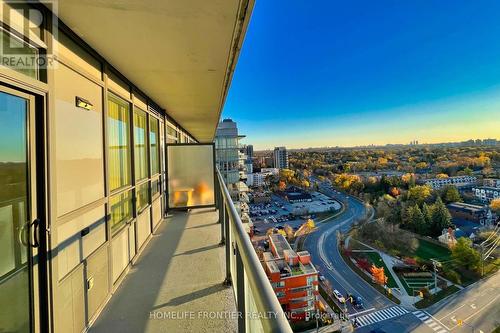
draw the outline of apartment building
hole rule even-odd
[[[166,290],[170,277],[196,263],[196,273],[206,281],[222,274],[231,285],[233,305],[244,313],[250,301],[267,311],[281,311],[269,284],[257,292],[249,286],[265,275],[246,235],[225,186],[216,172],[213,139],[253,8],[253,0],[206,2],[120,1],[117,6],[96,1],[1,1],[1,29],[0,104],[0,332],[84,332],[94,325],[106,308],[106,317],[94,331],[172,331],[173,322],[147,319],[148,313],[154,306],[168,301],[165,296],[180,291],[202,290],[207,286],[193,279],[188,286],[180,279],[175,279],[175,289]],[[193,252],[180,252],[178,245],[205,242],[218,233],[204,231],[212,227],[220,231],[213,255],[202,261],[190,258]],[[279,318],[260,322],[240,317],[235,325],[242,332],[256,328],[291,333],[288,323]],[[211,331],[222,331],[216,322],[206,326],[201,320],[193,328],[214,327]],[[140,257],[145,250],[159,261],[149,264]],[[185,264],[172,268],[176,253],[182,256]],[[222,290],[214,291],[213,306],[217,308]],[[159,244],[151,235],[159,230],[157,237],[173,237]],[[219,265],[219,241],[226,264]],[[184,303],[176,303],[175,307],[187,310]],[[206,229],[196,226],[186,231],[196,221]],[[188,238],[199,232],[194,243]],[[209,211],[195,209],[199,207],[211,207]]]
[[[448,210],[453,218],[463,219],[483,225],[490,225],[494,220],[493,215],[490,209],[486,206],[475,205],[464,203],[458,202],[447,204]]]
[[[487,204],[491,203],[492,200],[500,198],[500,188],[495,187],[481,186],[479,187],[474,187],[473,186],[472,191],[475,197],[479,199],[482,202]]]
[[[227,185],[237,184],[240,180],[240,171],[243,157],[240,151],[240,140],[246,136],[239,134],[237,124],[231,119],[224,119],[218,124],[215,138],[216,158],[217,165]]]
[[[293,250],[284,236],[280,234],[273,234],[268,237],[270,251],[263,253],[262,263],[280,303],[292,322],[295,321],[305,320],[313,316],[318,306],[318,273],[314,266],[310,261],[310,254],[306,251],[296,252]]]
[[[274,168],[282,169],[285,168],[285,169],[289,167],[288,160],[288,154],[286,148],[287,147],[275,147],[273,153],[273,164]]]
[[[261,172],[251,173],[247,174],[247,177],[246,184],[251,187],[260,187],[265,185],[268,183],[267,178],[267,177],[272,176],[276,176],[279,174],[279,170],[275,168],[263,168],[262,167]]]
[[[500,190],[500,179],[490,178],[485,178],[487,179],[483,179],[483,186],[495,188],[499,188]]]
[[[440,178],[428,179],[424,181],[424,184],[429,185],[433,189],[437,190],[447,185],[451,185],[456,187],[460,190],[462,190],[470,188],[477,183],[477,177],[473,176],[453,176],[455,177]]]

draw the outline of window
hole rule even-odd
[[[155,117],[150,117],[150,143],[151,165],[151,171],[152,175],[159,173],[160,168],[159,165],[159,158],[158,135],[158,121]]]
[[[128,191],[124,193],[123,192],[110,198],[109,201],[111,216],[111,229],[112,233],[118,230],[127,222],[132,219],[132,200],[131,191]]]
[[[38,49],[25,42],[20,38],[0,28],[0,36],[1,40],[0,44],[2,48],[2,65],[10,68],[11,69],[35,79],[38,79],[39,65],[38,67],[40,57]],[[2,7],[6,5],[2,3]]]
[[[136,181],[143,179],[148,177],[147,162],[146,129],[146,125],[147,121],[146,112],[139,109],[134,109],[134,150],[135,172]]]
[[[149,204],[149,182],[146,182],[136,187],[137,205],[137,211],[140,212]]]
[[[152,192],[151,194],[153,199],[154,198],[158,195],[159,195],[160,191],[160,178],[156,178],[158,179],[152,180],[152,187],[151,185]]]
[[[108,131],[109,167],[109,183],[110,191],[123,187],[130,184],[130,153],[129,130],[130,119],[129,116],[129,104],[125,101],[113,96],[110,96],[108,102]]]

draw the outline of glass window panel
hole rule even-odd
[[[135,170],[135,174],[136,180],[140,180],[148,177],[147,164],[146,130],[147,132],[146,125],[147,119],[146,112],[135,108],[134,113],[134,152]]]
[[[145,182],[145,183],[138,186],[137,186],[136,190],[137,194],[137,209],[139,212],[143,210],[149,203],[149,182]]]
[[[111,214],[111,221],[110,219],[111,227],[111,231],[114,232],[119,229],[123,225],[132,218],[132,199],[131,191],[130,191],[113,196],[109,199],[110,210]]]
[[[152,181],[152,197],[155,198],[160,192],[160,178],[157,179]]]
[[[26,132],[29,106],[28,101],[20,97],[0,92],[0,332],[29,332],[30,322],[30,281],[29,266],[27,262],[28,250],[26,244],[28,235],[26,225],[28,221],[27,204],[29,196],[29,188],[27,176],[29,170],[27,164],[27,143],[29,139],[29,132]]]
[[[173,208],[180,207],[201,206],[214,204],[214,172],[213,149],[213,145],[184,145],[180,146],[167,146],[168,159],[167,157],[168,170],[169,206]]]
[[[2,48],[2,65],[33,78],[38,79],[38,67],[39,53],[38,49],[31,46],[16,36],[6,31],[0,29],[1,39],[0,44]]]
[[[151,167],[152,175],[159,173],[160,168],[159,165],[159,157],[158,134],[158,121],[156,118],[152,117],[150,119],[150,143],[151,163]]]
[[[130,153],[129,130],[129,124],[130,120],[129,115],[129,105],[127,102],[113,96],[110,96],[108,103],[108,138],[109,160],[108,164],[109,170],[109,185],[111,191],[130,184]]]

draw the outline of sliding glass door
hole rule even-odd
[[[38,315],[34,309],[38,309],[37,258],[38,243],[37,228],[36,189],[34,123],[34,97],[0,86],[0,310],[0,332],[27,332],[39,330]]]

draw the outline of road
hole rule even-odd
[[[383,332],[445,333],[447,332],[460,333],[467,333],[471,332],[480,333],[487,333],[492,332],[495,328],[500,326],[500,274],[498,273],[485,280],[477,283],[424,310],[414,310],[405,315],[395,319],[383,321],[357,329],[356,333]],[[460,326],[460,320],[463,322]]]
[[[351,270],[343,260],[338,250],[337,243],[337,231],[346,232],[356,220],[365,216],[366,210],[364,204],[350,196],[333,191],[323,183],[319,189],[324,193],[342,202],[346,207],[343,213],[325,223],[319,224],[316,230],[307,237],[304,243],[304,248],[309,251],[313,262],[323,276],[330,281],[334,289],[339,290],[342,294],[353,293],[362,297],[364,301],[364,309],[358,310],[348,306],[348,311],[351,318],[356,317],[366,324],[356,329],[356,333],[375,332],[394,332],[439,333],[452,332],[463,333],[467,332],[484,333],[491,332],[500,325],[500,273],[477,283],[424,310],[401,309],[373,288],[364,280]]]
[[[333,288],[338,290],[344,295],[351,293],[362,297],[364,301],[364,309],[358,310],[349,306],[347,311],[351,314],[355,314],[361,311],[364,313],[396,305],[379,293],[360,277],[345,263],[338,250],[337,243],[337,231],[343,232],[347,232],[356,220],[362,218],[366,215],[366,206],[358,200],[350,196],[336,192],[328,188],[325,184],[320,184],[320,190],[327,195],[340,201],[345,205],[345,209],[343,213],[327,222],[319,224],[314,232],[308,235],[304,243],[304,249],[308,250],[311,256],[313,262],[320,272],[331,284]]]

